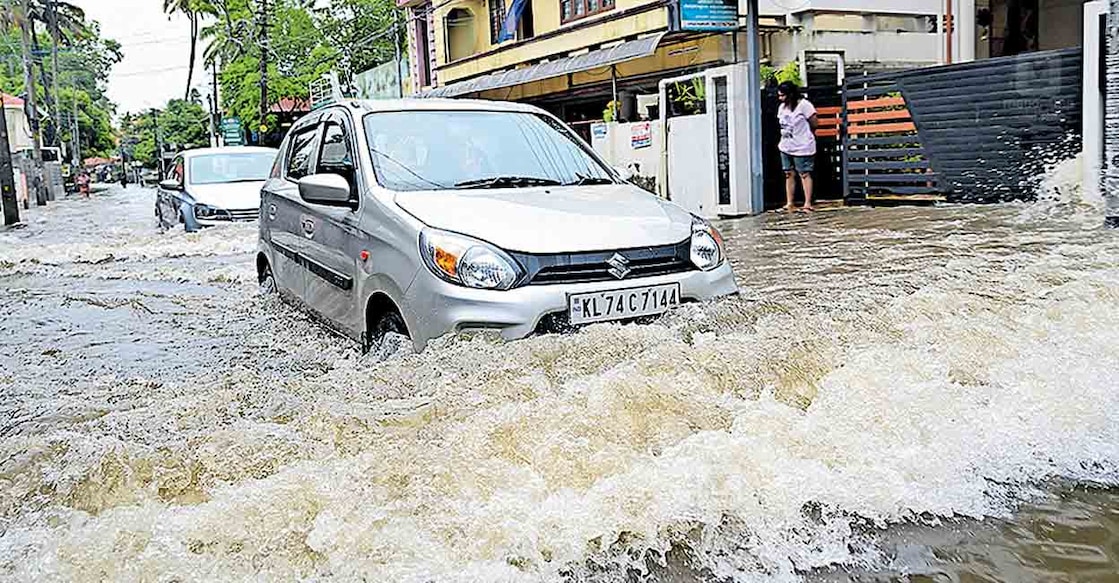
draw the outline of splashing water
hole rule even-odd
[[[0,438],[0,575],[18,580],[321,578],[390,581],[615,581],[625,576],[658,580],[794,581],[829,568],[907,571],[888,547],[891,534],[913,528],[948,533],[938,522],[965,518],[1014,520],[1021,505],[1049,496],[1051,482],[1119,486],[1119,236],[1088,224],[1092,208],[1058,187],[1062,203],[917,209],[846,209],[801,217],[761,217],[722,224],[744,297],[678,311],[649,326],[596,325],[574,334],[503,343],[485,335],[443,338],[419,355],[388,348],[366,357],[278,301],[252,293],[251,230],[211,229],[196,236],[197,257],[183,257],[138,220],[129,234],[108,237],[122,263],[105,282],[76,255],[65,256],[46,272],[14,266],[6,276],[0,332],[23,337],[0,373],[5,415]],[[56,330],[102,327],[98,342],[70,341],[55,355]],[[7,257],[34,258],[33,236],[5,242]],[[180,275],[227,263],[228,282]]]

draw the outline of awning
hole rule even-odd
[[[588,70],[649,56],[655,53],[661,40],[666,33],[662,32],[642,39],[627,41],[613,47],[596,50],[580,55],[568,57],[502,72],[493,73],[480,77],[436,88],[421,94],[420,97],[453,97],[493,89],[515,86],[531,82]]]

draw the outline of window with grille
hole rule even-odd
[[[611,10],[615,7],[615,0],[560,0],[561,16],[561,22],[565,23],[571,21],[583,18],[600,13]]]
[[[491,44],[498,44],[505,19],[506,13],[504,0],[488,0],[489,4],[489,13],[491,40]]]

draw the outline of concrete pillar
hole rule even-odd
[[[1119,0],[1111,0],[1108,23],[1107,40],[1107,79],[1105,126],[1104,190],[1106,209],[1106,222],[1109,226],[1119,228]]]
[[[976,46],[976,11],[975,0],[957,0],[956,19],[957,24],[956,33],[958,52],[957,62],[969,62],[975,60]]]

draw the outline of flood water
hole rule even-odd
[[[1116,581],[1119,560],[1119,233],[1102,229],[1099,209],[1061,182],[1061,190],[1039,202],[1003,206],[832,210],[809,215],[757,217],[721,223],[743,293],[739,298],[681,310],[647,326],[597,325],[572,334],[501,343],[488,336],[444,338],[420,355],[388,346],[365,356],[274,297],[257,294],[254,273],[255,225],[235,225],[194,234],[156,232],[150,190],[130,189],[30,210],[28,227],[0,235],[0,579],[57,581],[307,579],[393,581]]]

